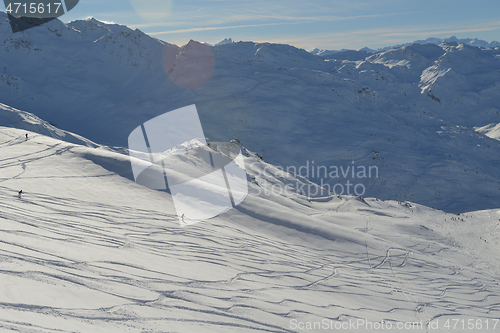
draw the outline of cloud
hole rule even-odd
[[[345,17],[331,16],[305,17],[295,17],[279,15],[268,15],[267,18],[272,18],[275,20],[281,20],[285,22],[273,22],[257,24],[243,24],[239,25],[202,27],[182,29],[171,30],[159,32],[149,32],[150,35],[172,34],[177,33],[183,33],[205,31],[233,29],[255,27],[283,25],[293,25],[310,23],[315,22],[329,22],[350,20],[367,18],[382,17],[401,15],[415,14],[412,12],[407,12],[405,13],[397,13],[375,14],[361,15]],[[176,24],[172,22],[165,24],[160,24],[162,23],[155,24],[133,25],[132,28],[150,27],[157,26],[175,26]],[[244,20],[241,16],[240,21],[246,21],[251,19],[246,16]]]
[[[204,27],[196,28],[182,29],[167,31],[159,32],[147,33],[150,35],[158,35],[166,34],[185,33],[193,32],[208,31],[219,30],[230,29],[245,28],[254,27],[258,27],[269,26],[278,25],[291,24],[289,23],[268,23],[264,24],[258,24],[244,25],[234,26],[212,27]]]

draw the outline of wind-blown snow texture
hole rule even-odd
[[[161,64],[164,47],[179,48],[122,26],[105,24],[93,19],[66,24],[56,21],[15,35],[10,32],[6,16],[2,14],[0,21],[0,101],[15,108],[31,112],[57,126],[83,136],[97,143],[123,147],[130,131],[145,121],[165,112],[194,103],[198,107],[207,138],[217,141],[228,141],[237,138],[247,147],[263,156],[266,161],[282,166],[301,166],[313,161],[316,166],[348,166],[352,164],[379,167],[379,177],[361,180],[368,190],[365,195],[386,199],[409,200],[448,211],[460,212],[497,207],[500,200],[499,142],[474,129],[500,124],[498,101],[500,89],[500,48],[480,48],[452,42],[441,44],[415,44],[373,53],[365,50],[338,53],[327,59],[287,45],[241,42],[213,46],[216,62],[212,79],[199,89],[187,89],[176,86],[168,77]],[[323,179],[332,186],[343,180]],[[319,184],[321,179],[308,175]]]
[[[446,319],[489,320],[491,327],[500,314],[500,288],[496,279],[500,272],[498,219],[500,211],[494,210],[455,215],[408,203],[333,196],[309,199],[293,191],[285,195],[266,195],[263,190],[291,182],[310,184],[306,179],[293,179],[246,150],[250,195],[239,207],[209,221],[185,228],[180,228],[168,194],[137,185],[119,172],[128,161],[119,153],[69,143],[33,132],[25,139],[25,131],[0,126],[0,328],[11,331],[32,332],[297,332],[296,324],[331,320],[334,324],[352,321],[423,323],[421,328],[408,331],[428,331],[427,322],[438,322],[443,332]],[[370,328],[360,327],[342,332],[373,332]],[[470,332],[459,328],[452,332]]]

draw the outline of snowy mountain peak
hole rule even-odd
[[[108,35],[112,33],[131,32],[132,30],[125,26],[117,24],[113,24],[102,22],[92,17],[84,20],[79,20],[73,21],[67,24],[68,26],[73,28],[78,31],[86,38],[94,41],[98,39]]]
[[[455,36],[450,36],[452,37],[438,38],[430,38],[423,41],[417,41],[414,43],[423,43],[421,44],[428,43],[439,44],[447,42],[451,42],[462,43],[470,46],[483,47],[493,47],[500,46],[500,42],[495,41],[489,42],[475,38],[469,38],[459,39]]]
[[[230,38],[225,38],[225,39],[214,45],[214,46],[218,46],[222,45],[229,44],[233,43],[233,40]]]
[[[376,51],[367,47],[364,47],[358,50],[359,51],[374,52]]]

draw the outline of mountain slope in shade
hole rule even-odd
[[[62,129],[77,133],[101,145],[125,147],[129,133],[144,122],[166,112],[196,103],[206,136],[213,141],[228,141],[236,139],[274,165],[306,170],[303,176],[336,191],[348,181],[363,185],[366,191],[363,195],[382,199],[409,200],[451,212],[460,212],[497,207],[500,199],[499,142],[473,129],[500,122],[498,104],[500,81],[500,48],[484,49],[451,42],[440,45],[414,44],[381,52],[349,51],[329,59],[286,45],[246,42],[231,43],[213,47],[214,68],[204,68],[203,73],[213,73],[209,81],[197,88],[182,88],[171,80],[164,68],[166,50],[180,51],[179,47],[153,38],[139,31],[91,20],[74,22],[66,25],[56,20],[48,24],[16,35],[7,33],[0,38],[0,58],[4,68],[0,68],[0,101],[18,109],[31,112]],[[312,163],[328,169],[353,166],[378,167],[378,177],[353,179],[352,174],[338,178],[312,173]],[[200,43],[192,41],[182,49],[199,49]]]

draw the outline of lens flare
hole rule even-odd
[[[192,89],[200,87],[211,79],[214,70],[215,62],[215,57],[211,47],[192,40],[189,43],[181,47],[167,44],[164,48],[162,62],[164,70],[172,81],[179,86]]]

